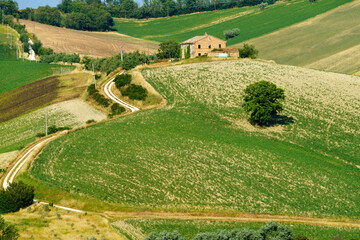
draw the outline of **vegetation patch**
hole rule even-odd
[[[358,77],[324,72],[252,61],[226,61],[194,64],[143,70],[143,76],[167,99],[168,105],[159,109],[140,112],[69,134],[50,143],[39,156],[30,170],[31,174],[46,184],[68,191],[74,187],[80,192],[104,200],[130,206],[154,208],[196,210],[236,210],[244,212],[324,216],[338,216],[357,217],[360,201],[358,180],[360,172],[355,165],[359,165],[359,126],[357,122],[360,103],[359,95],[360,87]],[[294,119],[293,124],[285,119],[276,123],[276,127],[265,130],[241,123],[248,117],[241,107],[242,101],[241,94],[248,85],[261,80],[271,81],[288,93],[283,114]]]
[[[171,232],[176,231],[184,237],[191,240],[197,234],[205,232],[216,232],[219,230],[231,230],[235,229],[246,228],[254,230],[257,230],[264,224],[259,222],[248,223],[240,222],[214,221],[184,220],[160,219],[129,219],[113,223],[113,225],[120,233],[132,236],[132,239],[142,239],[138,236],[148,235],[152,232],[156,232],[159,233],[163,231]],[[304,235],[313,240],[326,240],[333,239],[336,237],[343,239],[356,239],[360,232],[360,230],[355,228],[342,228],[330,227],[316,226],[301,224],[285,224],[292,229],[295,236]]]

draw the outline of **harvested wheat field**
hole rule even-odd
[[[339,7],[333,10],[319,16],[281,30],[247,41],[247,43],[254,44],[259,51],[259,57],[265,59],[270,59],[274,60],[278,63],[300,66],[322,70],[342,73],[353,74],[360,71],[360,13],[360,1],[358,0]],[[236,47],[241,47],[242,43],[233,46]]]
[[[26,29],[31,33],[35,33],[39,40],[42,41],[44,47],[50,47],[56,52],[77,53],[83,55],[89,55],[99,57],[109,57],[121,53],[121,47],[122,45],[125,52],[129,52],[138,51],[152,54],[157,51],[158,45],[156,42],[149,41],[127,36],[116,32],[95,32],[81,31],[57,27],[43,24],[27,20],[20,20],[20,23],[26,25]]]

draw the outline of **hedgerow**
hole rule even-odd
[[[88,87],[87,91],[89,95],[90,96],[99,104],[105,107],[108,107],[110,105],[109,100],[99,93],[100,92],[96,89],[94,84],[93,84]]]

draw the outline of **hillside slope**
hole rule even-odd
[[[0,90],[0,95],[6,92],[30,83],[42,78],[56,74],[70,72],[75,68],[72,66],[67,66],[51,64],[31,62],[26,60],[24,61],[21,59],[16,59],[16,43],[15,39],[18,37],[16,31],[10,28],[4,27],[0,27],[0,71],[1,75],[0,82],[1,87]],[[8,31],[13,34],[13,48],[11,48],[11,40],[10,35],[7,34]],[[20,52],[23,50],[19,50]]]
[[[351,74],[360,71],[360,5],[360,1],[356,1],[339,7],[334,10],[303,22],[264,36],[247,41],[249,43],[254,44],[259,51],[259,58],[272,59],[279,63],[300,66],[329,71],[347,73]],[[243,44],[238,44],[233,47],[239,47]]]
[[[197,35],[202,35],[206,32],[217,37],[224,39],[223,31],[228,29],[239,28],[241,31],[240,35],[228,41],[228,45],[239,43],[252,38],[258,37],[300,22],[326,12],[348,2],[352,2],[352,0],[318,0],[315,5],[306,0],[283,1],[270,6],[265,11],[260,11],[258,7],[248,7],[200,13],[164,18],[144,20],[139,20],[117,19],[115,22],[115,27],[120,33],[135,37],[162,42],[168,40],[183,41]]]
[[[251,61],[227,61],[186,65],[164,68],[143,70],[144,77],[168,100],[168,105],[160,109],[140,112],[69,134],[51,143],[34,163],[30,173],[43,182],[65,190],[84,193],[107,201],[120,203],[125,205],[172,209],[203,209],[236,210],[245,212],[359,217],[360,187],[358,183],[360,172],[355,165],[360,165],[359,151],[360,141],[359,117],[360,97],[360,78],[358,77]],[[287,98],[284,115],[275,121],[276,125],[268,129],[255,128],[246,121],[247,117],[241,109],[241,95],[246,85],[260,80],[269,80],[284,88]]]
[[[57,27],[43,24],[27,20],[20,20],[20,24],[25,24],[28,32],[35,33],[38,38],[42,42],[45,47],[50,47],[56,52],[76,53],[84,55],[89,55],[99,57],[109,57],[121,53],[121,47],[122,45],[125,52],[129,52],[136,51],[153,53],[157,51],[158,45],[156,42],[139,39],[114,32],[97,32],[81,31]]]

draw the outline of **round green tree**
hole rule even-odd
[[[250,113],[250,121],[252,124],[265,125],[268,123],[272,116],[276,115],[283,110],[283,106],[282,101],[285,100],[284,90],[278,87],[274,84],[267,81],[260,81],[249,85],[244,91],[243,98],[244,102],[242,106],[245,112]]]

